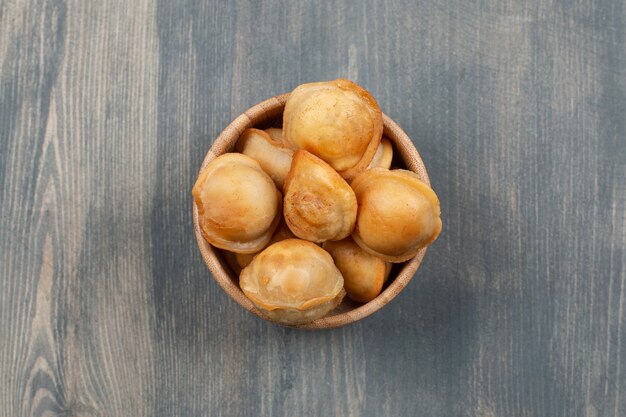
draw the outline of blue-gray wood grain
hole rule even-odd
[[[0,0],[0,416],[324,416],[625,416],[626,406],[626,7],[622,0],[436,1],[282,2],[171,0],[150,1]],[[230,300],[209,275],[199,255],[192,231],[190,188],[210,143],[235,116],[260,100],[290,90],[300,83],[338,77],[349,77],[371,90],[384,111],[404,128],[421,152],[441,201],[444,230],[408,288],[380,313],[351,326],[331,331],[310,332],[282,329],[252,316]]]

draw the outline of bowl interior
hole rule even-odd
[[[418,268],[427,249],[422,249],[415,257],[406,262],[394,265],[381,294],[373,300],[364,304],[351,301],[348,297],[334,310],[327,316],[310,323],[293,327],[315,329],[339,327],[359,320],[370,315],[381,308],[394,298],[408,283]],[[289,94],[283,94],[257,104],[239,116],[219,135],[206,155],[200,171],[211,161],[221,154],[232,151],[237,140],[245,129],[253,127],[259,128],[282,127],[282,113]],[[203,259],[216,281],[236,302],[249,311],[267,320],[251,301],[242,292],[238,283],[238,276],[230,268],[224,259],[220,250],[215,248],[205,241],[200,231],[197,206],[194,201],[193,206],[193,218],[195,234]],[[384,129],[382,134],[393,143],[394,153],[392,168],[408,169],[418,174],[420,179],[430,185],[429,179],[422,160],[410,139],[395,122],[383,114]]]

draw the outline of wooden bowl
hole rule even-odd
[[[327,316],[310,323],[293,327],[308,329],[319,329],[340,327],[365,318],[383,307],[404,289],[419,267],[426,252],[426,247],[413,258],[401,264],[395,264],[383,290],[374,300],[364,304],[354,302],[346,297],[342,303]],[[200,171],[204,169],[208,163],[220,155],[232,151],[237,140],[245,129],[255,127],[265,128],[274,125],[282,125],[282,113],[289,94],[284,94],[269,99],[252,107],[236,118],[216,139],[204,159]],[[205,241],[200,231],[197,205],[193,202],[193,221],[196,238],[203,258],[208,268],[219,285],[242,307],[264,319],[268,320],[244,294],[238,285],[238,276],[233,273],[223,258],[221,252]],[[393,120],[383,114],[384,129],[383,134],[394,144],[394,164],[402,166],[418,174],[420,179],[430,185],[429,178],[421,157],[408,136]]]

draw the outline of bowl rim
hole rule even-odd
[[[194,233],[203,259],[211,274],[223,290],[236,302],[245,309],[268,321],[282,326],[303,329],[325,329],[339,327],[356,322],[373,314],[391,301],[406,287],[417,271],[425,255],[427,248],[421,249],[414,257],[402,264],[402,268],[385,289],[374,299],[351,310],[324,317],[302,325],[286,325],[270,320],[249,300],[231,276],[232,272],[225,264],[219,252],[203,238],[200,230],[197,204],[192,200]],[[286,93],[272,97],[253,106],[234,119],[218,136],[207,153],[198,172],[198,176],[213,159],[222,154],[231,151],[240,135],[245,129],[254,127],[270,119],[278,117],[282,112],[290,93]],[[394,151],[398,152],[407,168],[417,174],[421,180],[430,186],[430,181],[425,166],[415,146],[409,137],[393,120],[383,113],[383,136],[387,137],[394,145]]]

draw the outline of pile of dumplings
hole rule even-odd
[[[355,301],[365,303],[377,297],[389,275],[392,263],[406,262],[437,238],[442,228],[439,199],[434,191],[413,172],[402,169],[391,169],[393,150],[391,142],[383,136],[382,112],[371,93],[345,78],[332,81],[302,84],[290,94],[284,109],[282,128],[246,129],[236,143],[235,152],[226,153],[212,160],[199,175],[192,192],[198,211],[200,229],[205,240],[223,251],[224,258],[238,276],[241,290],[270,320],[289,325],[304,324],[323,317],[340,304],[345,295]]]

